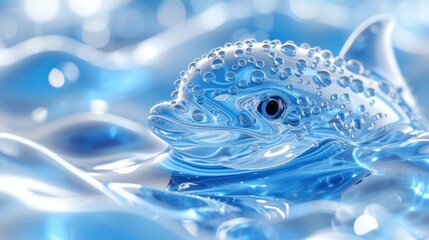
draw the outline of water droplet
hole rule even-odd
[[[338,95],[336,94],[332,94],[330,98],[333,102],[334,101],[338,100]]]
[[[266,76],[264,72],[261,70],[257,70],[253,71],[253,72],[251,76],[251,81],[254,83],[258,84],[262,83],[266,80]]]
[[[363,124],[363,119],[359,117],[354,117],[352,122],[353,128],[357,129],[355,130],[360,130],[362,128]]]
[[[316,94],[318,96],[322,96],[322,92],[321,91],[317,91]]]
[[[367,90],[366,88],[365,95],[367,97],[373,97],[375,94],[375,90],[372,88],[368,88]]]
[[[255,144],[254,144],[250,146],[250,150],[253,152],[255,152],[259,150],[259,146]]]
[[[276,56],[277,55],[273,52],[269,52],[269,54],[268,54],[270,59],[274,59]]]
[[[301,69],[305,69],[308,65],[307,61],[304,59],[299,59],[298,61],[297,59],[296,66]]]
[[[321,54],[324,59],[328,59],[332,57],[332,52],[328,50],[323,50],[322,54]]]
[[[244,111],[239,114],[239,121],[241,125],[245,127],[249,127],[252,126],[253,122],[253,120],[252,116],[248,113]]]
[[[314,50],[309,50],[307,53],[307,57],[312,57],[314,54]]]
[[[210,60],[215,58],[216,56],[216,54],[212,52],[213,53],[209,53],[207,56],[208,60],[209,58]]]
[[[198,110],[194,110],[192,114],[192,118],[196,121],[202,121],[204,118],[204,113],[203,115],[202,111]]]
[[[340,100],[344,102],[349,102],[350,98],[349,100],[349,94],[345,93],[346,94],[342,94],[340,97]]]
[[[301,106],[307,106],[309,101],[308,97],[301,95],[297,97],[297,103]]]
[[[273,65],[270,69],[272,73],[277,73],[279,70],[279,66],[277,65]]]
[[[379,85],[379,88],[383,93],[388,94],[390,90],[390,89],[389,85],[385,82],[381,82]]]
[[[294,85],[293,84],[289,84],[286,86],[288,90],[293,90],[294,89]]]
[[[297,55],[298,54],[297,49],[297,48],[294,44],[288,43],[285,44],[280,47],[281,50],[286,56],[293,57]]]
[[[211,82],[216,79],[216,75],[215,74],[211,72],[208,72],[204,74],[203,77],[203,81],[206,82]]]
[[[280,57],[278,57],[274,59],[274,63],[278,65],[283,65],[284,63],[284,59]]]
[[[288,124],[292,126],[298,126],[301,122],[301,116],[295,112],[289,112],[286,116],[286,117],[284,121],[284,123]]]
[[[238,87],[242,88],[246,88],[248,85],[247,81],[245,79],[241,79],[238,84]]]
[[[355,79],[351,81],[350,86],[351,90],[356,93],[360,93],[364,91],[364,89],[362,81],[358,79]]]
[[[237,49],[236,51],[235,49],[234,55],[235,57],[240,58],[244,56],[244,50],[242,49]]]
[[[196,99],[197,103],[202,104],[204,103],[204,97],[201,95],[197,95],[199,96],[194,96]]]
[[[361,112],[365,112],[365,110],[366,110],[364,105],[359,105],[358,107],[358,111]]]
[[[228,82],[234,82],[236,80],[237,76],[235,72],[230,71],[226,73],[225,76],[225,80]]]
[[[264,61],[260,59],[258,59],[254,64],[256,68],[263,68],[265,65]]]
[[[211,63],[212,70],[213,69],[219,69],[223,67],[224,65],[224,60],[219,58],[215,58],[217,59],[213,59]]]
[[[196,76],[200,76],[201,74],[201,70],[200,69],[196,69],[194,72],[194,73]]]
[[[319,115],[321,111],[322,110],[318,107],[314,107],[312,110],[312,114],[315,115]]]
[[[244,59],[239,59],[238,61],[238,65],[242,67],[246,65],[247,63],[248,62]]]
[[[348,77],[344,76],[338,79],[337,80],[338,85],[344,88],[348,87],[350,84],[350,79]]]
[[[335,119],[332,119],[328,122],[330,127],[333,129],[334,129],[339,132],[342,130],[344,125],[342,121],[338,119],[334,118]]]
[[[381,113],[377,113],[375,116],[376,119],[379,120],[383,118],[381,117],[383,117]]]
[[[174,106],[174,110],[177,112],[175,113],[182,114],[185,112],[185,107],[183,105],[177,104]]]
[[[262,46],[262,50],[265,52],[269,52],[270,51],[270,47],[269,44],[263,44]]]
[[[181,79],[177,79],[176,81],[175,79],[174,85],[175,89],[178,89],[181,83]]]
[[[235,85],[231,85],[228,90],[228,92],[232,95],[236,95],[238,90],[236,86]]]
[[[218,56],[222,58],[224,57],[226,53],[224,53],[226,52],[222,50],[218,52]]]
[[[357,60],[352,59],[346,62],[346,68],[350,71],[354,73],[360,74],[360,75],[362,74],[364,70],[363,66],[361,62]]]
[[[331,76],[329,72],[324,70],[322,70],[317,72],[318,75],[317,76],[313,76],[313,82],[317,85],[321,85],[321,86],[325,87],[329,86],[332,82]]]
[[[253,63],[257,60],[252,56],[250,57],[248,57],[248,61],[249,63]]]
[[[177,90],[176,90],[172,92],[171,95],[171,99],[173,100],[177,98],[178,96],[179,91]]]
[[[344,66],[345,60],[341,57],[336,57],[335,60],[334,64],[339,67],[340,67]]]
[[[203,87],[199,85],[195,85],[194,87],[193,85],[192,92],[193,94],[198,95],[202,95],[204,93],[204,89]]]
[[[250,48],[246,48],[246,53],[247,55],[251,55],[253,53],[253,49],[249,47]]]

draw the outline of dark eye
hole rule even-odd
[[[284,111],[285,107],[286,107],[285,102],[282,97],[276,96],[271,96],[268,100],[264,101],[261,102],[258,107],[258,110],[265,118],[270,119],[276,119],[280,117]]]

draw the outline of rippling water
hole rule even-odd
[[[211,158],[190,159],[179,154],[186,146],[176,145],[170,148],[152,133],[144,121],[104,113],[105,101],[92,102],[92,99],[118,99],[125,93],[138,95],[136,101],[143,98],[133,89],[147,81],[137,81],[150,77],[144,70],[114,70],[89,63],[62,53],[42,53],[19,63],[0,86],[0,101],[2,116],[8,123],[0,134],[0,223],[0,236],[5,239],[205,239],[298,239],[315,237],[357,239],[363,238],[384,239],[421,239],[429,236],[429,182],[429,133],[422,127],[400,122],[377,128],[360,141],[338,135],[315,135],[317,142],[287,161],[270,163],[258,163],[262,159],[255,158],[248,162],[213,164]],[[59,91],[50,91],[52,83],[45,81],[31,81],[31,75],[49,75],[53,67],[66,73],[67,63],[76,64],[84,78],[98,79],[90,82],[72,82],[72,75],[64,76],[69,79]],[[248,120],[240,113],[238,117],[241,126],[250,127]],[[27,112],[40,106],[47,107],[34,112],[30,120]],[[219,136],[233,135],[232,127]],[[45,66],[31,67],[48,58]],[[28,91],[33,95],[28,99],[22,98]],[[81,106],[91,105],[91,113]],[[194,120],[199,122],[201,116],[193,114]],[[165,136],[177,139],[178,134]],[[272,131],[270,127],[262,128],[263,131]],[[205,132],[198,140],[208,137]]]

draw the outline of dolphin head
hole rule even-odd
[[[317,147],[319,141],[329,138],[339,138],[354,141],[359,141],[367,137],[375,129],[399,122],[411,123],[413,103],[408,101],[403,96],[409,92],[405,85],[399,90],[378,68],[364,68],[360,61],[346,58],[351,51],[344,50],[337,58],[329,51],[303,44],[299,46],[290,41],[283,43],[277,40],[258,42],[251,39],[243,42],[228,43],[223,47],[217,48],[191,63],[175,83],[176,89],[172,94],[172,100],[158,103],[150,110],[149,125],[153,131],[170,145],[172,155],[179,159],[196,164],[211,166],[224,166],[243,169],[270,167],[290,161],[312,148]],[[384,17],[368,21],[354,33],[347,48],[353,50],[355,40],[365,36],[370,39],[390,33],[392,22]],[[368,29],[379,27],[378,33],[368,37]],[[401,77],[395,76],[395,82]]]

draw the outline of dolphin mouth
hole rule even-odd
[[[155,134],[165,140],[177,140],[185,138],[192,132],[189,130],[192,126],[173,120],[164,116],[158,115],[149,115],[148,117],[149,123],[148,121],[149,126]]]

